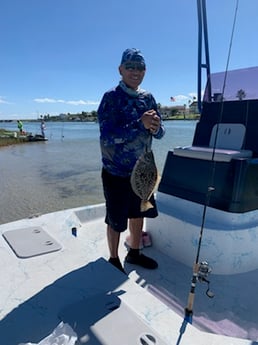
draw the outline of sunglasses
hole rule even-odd
[[[146,69],[144,64],[139,63],[135,63],[130,62],[126,63],[125,62],[124,66],[126,70],[131,71],[137,70],[141,72],[144,71],[146,70],[144,69]]]

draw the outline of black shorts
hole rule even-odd
[[[130,177],[122,177],[113,175],[109,173],[104,169],[102,169],[102,179],[104,194],[106,202],[106,214],[105,223],[111,226],[114,231],[120,232],[124,232],[127,228],[127,223],[129,218],[155,218],[158,214],[155,200],[153,194],[150,199],[149,200],[154,207],[144,212],[141,212],[140,209],[141,200],[132,190],[130,181]]]

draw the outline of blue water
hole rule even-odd
[[[100,177],[101,165],[99,142],[99,129],[97,123],[65,122],[46,122],[46,130],[47,142],[37,142],[0,148],[0,191],[1,195],[0,202],[0,223],[4,223],[30,216],[34,214],[41,214],[59,210],[104,202]],[[166,132],[165,137],[160,140],[153,140],[153,149],[158,169],[162,174],[167,152],[177,146],[191,145],[196,123],[196,121],[165,121]],[[24,130],[33,134],[40,133],[40,124],[33,122],[24,122]],[[0,123],[0,128],[17,130],[16,122],[11,123]]]

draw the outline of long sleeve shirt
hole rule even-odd
[[[157,105],[155,100],[151,93],[141,90],[135,95],[130,95],[126,92],[119,85],[104,94],[98,110],[98,118],[100,129],[100,142],[103,167],[111,174],[124,177],[130,176],[136,161],[145,150],[150,148],[152,136],[157,139],[162,138],[165,132],[163,125],[161,125],[157,133],[151,134],[149,130],[145,128],[141,120],[143,113],[149,110],[154,109],[160,117],[160,115],[157,109]]]

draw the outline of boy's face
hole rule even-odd
[[[141,83],[144,77],[145,73],[146,70],[144,65],[138,62],[127,62],[124,64],[119,66],[119,70],[120,74],[122,77],[122,79],[127,86],[135,90],[136,90]]]

